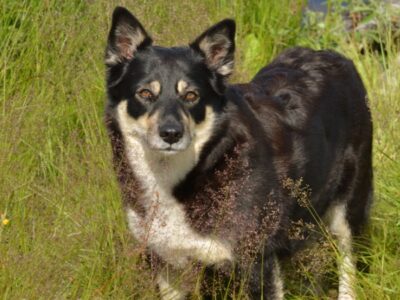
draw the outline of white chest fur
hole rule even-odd
[[[136,239],[160,255],[165,261],[178,267],[183,267],[191,260],[198,260],[207,264],[216,264],[228,260],[232,260],[231,248],[225,243],[212,237],[201,236],[192,229],[186,219],[184,208],[173,196],[172,189],[193,167],[197,160],[195,146],[193,145],[186,150],[176,155],[165,156],[149,151],[137,135],[139,130],[126,112],[126,101],[123,101],[117,109],[117,116],[125,142],[125,148],[129,162],[143,190],[142,201],[146,211],[145,217],[141,217],[134,210],[128,209],[127,213],[129,226]]]

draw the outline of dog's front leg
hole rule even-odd
[[[159,295],[162,300],[178,300],[185,299],[188,293],[187,288],[183,279],[184,276],[182,271],[174,267],[167,263],[159,256],[154,252],[149,249],[146,255],[146,260],[148,264],[152,271],[153,279],[156,283]]]
[[[175,270],[171,270],[167,267],[161,271],[157,274],[156,279],[157,284],[161,300],[184,300],[188,294],[184,287],[183,278]]]
[[[250,299],[259,300],[257,299],[272,300],[282,300],[284,296],[282,278],[281,278],[279,262],[275,255],[270,255],[264,258],[262,254],[259,254],[253,265],[252,269],[250,273],[249,284],[249,293]]]

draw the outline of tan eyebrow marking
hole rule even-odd
[[[188,87],[188,83],[187,82],[183,80],[179,80],[177,84],[177,90],[179,94],[183,94],[187,87]]]
[[[161,90],[161,85],[159,81],[153,81],[149,83],[149,86],[151,90],[155,96],[158,96]]]

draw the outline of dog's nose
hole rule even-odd
[[[183,134],[183,129],[182,125],[178,124],[167,124],[165,125],[160,127],[159,130],[159,134],[162,139],[166,142],[170,144],[173,144],[177,142],[182,138]]]

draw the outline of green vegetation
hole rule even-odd
[[[380,11],[353,3],[351,9],[368,13],[374,11],[379,24],[372,34],[345,33],[336,1],[329,4],[330,12],[323,23],[316,13],[302,21],[301,1],[267,1],[221,0],[165,2],[160,0],[116,1],[1,0],[0,5],[0,182],[0,297],[4,299],[104,298],[123,299],[153,299],[155,295],[149,272],[143,264],[127,229],[118,189],[111,163],[111,151],[102,118],[105,98],[103,56],[111,12],[116,5],[125,5],[139,18],[158,43],[163,45],[186,44],[208,26],[225,17],[235,17],[238,23],[236,73],[232,81],[247,81],[261,67],[285,48],[295,45],[310,46],[314,48],[334,48],[354,60],[368,90],[374,122],[374,156],[376,199],[373,207],[370,228],[372,239],[367,255],[371,265],[369,273],[358,274],[357,290],[359,299],[400,299],[400,68],[399,45],[395,43],[396,31],[386,23],[388,10]],[[321,299],[289,282],[289,299]],[[372,37],[381,48],[386,48],[386,56],[367,50]],[[365,54],[359,53],[363,47]]]

